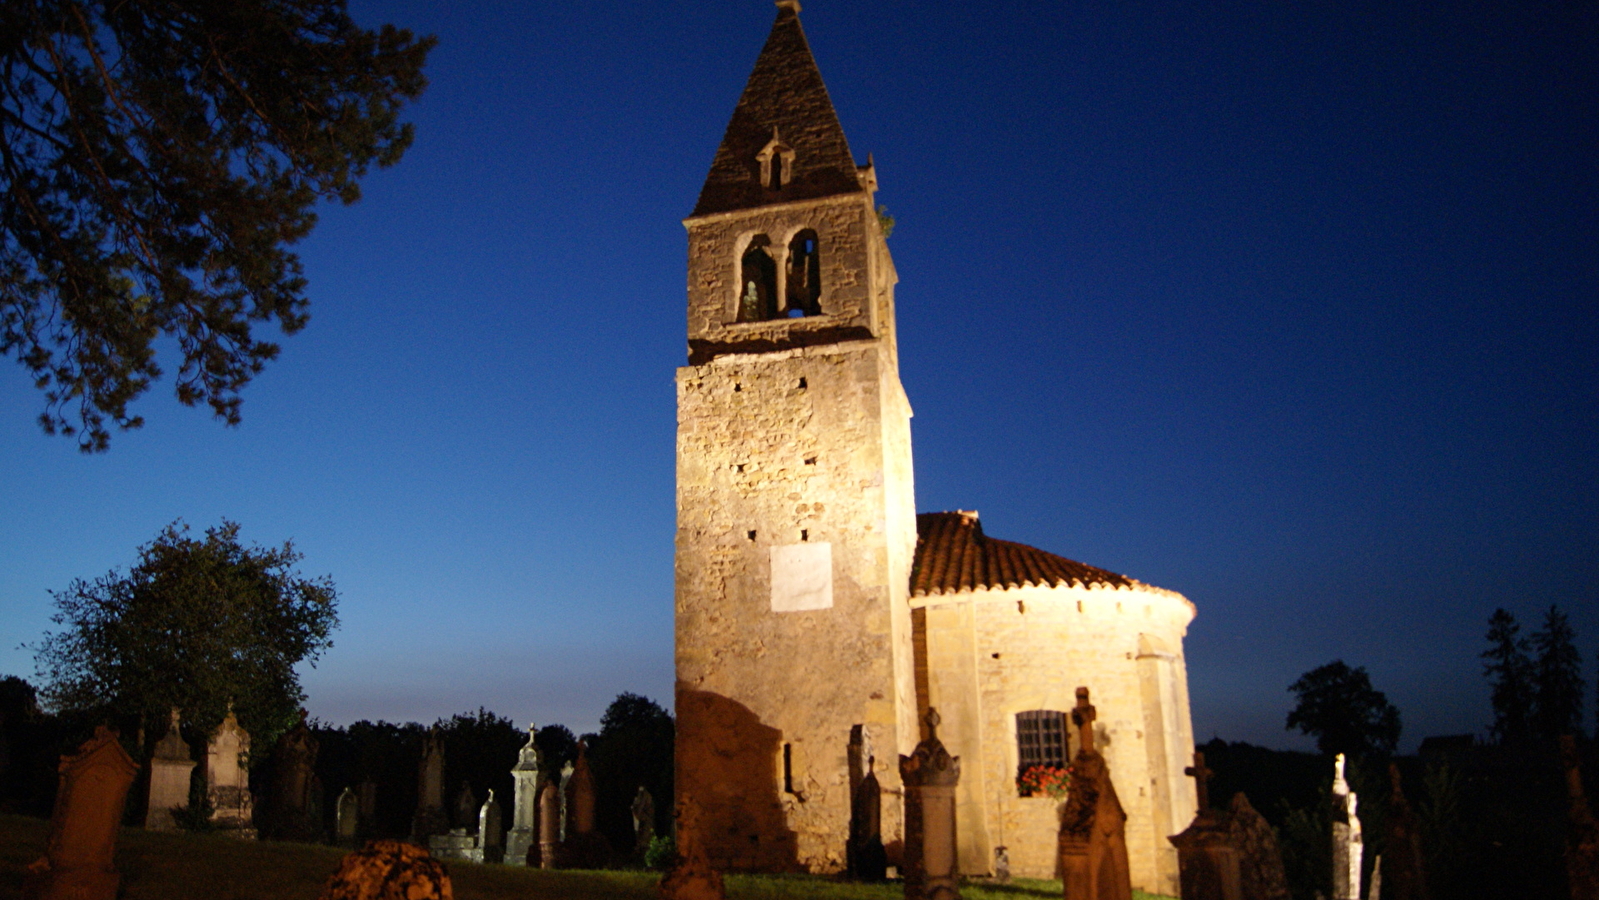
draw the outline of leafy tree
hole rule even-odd
[[[1315,736],[1320,752],[1359,755],[1375,752],[1394,753],[1401,730],[1400,714],[1383,693],[1374,689],[1363,667],[1350,668],[1339,659],[1301,675],[1288,689],[1297,696],[1297,704],[1287,717],[1286,728],[1298,728],[1302,733]]]
[[[303,694],[294,666],[302,661],[315,661],[331,644],[330,634],[337,624],[335,587],[329,578],[305,579],[293,568],[301,557],[290,541],[275,549],[241,546],[238,524],[225,521],[195,541],[180,521],[166,527],[152,542],[138,549],[139,560],[125,576],[115,570],[91,582],[80,579],[53,595],[57,609],[52,621],[64,629],[49,634],[34,648],[45,700],[56,709],[97,708],[140,717],[153,735],[162,733],[170,707],[182,708],[185,720],[205,733],[221,723],[230,701],[257,748],[269,747],[274,736],[294,723]]]
[[[502,825],[509,828],[515,786],[510,772],[528,735],[511,720],[480,707],[475,713],[458,714],[437,722],[445,747],[445,799],[447,809],[453,810],[453,803],[463,781],[468,782],[479,804],[487,801],[489,789],[493,789],[502,808]]]
[[[1534,712],[1532,725],[1537,735],[1555,737],[1564,734],[1579,734],[1581,730],[1583,685],[1580,670],[1580,656],[1575,645],[1575,635],[1565,614],[1552,605],[1546,613],[1543,628],[1531,635],[1530,644],[1535,654],[1533,666]]]
[[[299,258],[287,248],[310,232],[319,200],[355,201],[368,167],[396,164],[412,141],[411,125],[399,122],[400,109],[424,90],[423,63],[435,40],[386,25],[375,33],[355,26],[343,0],[16,0],[0,6],[0,354],[15,355],[45,394],[44,431],[77,436],[81,451],[101,451],[108,446],[107,418],[122,430],[143,424],[127,407],[161,374],[153,343],[166,334],[182,353],[175,393],[185,406],[204,401],[229,425],[239,422],[240,391],[279,350],[256,335],[256,324],[274,321],[289,335],[307,323],[305,283]]]
[[[535,734],[535,744],[539,751],[541,768],[547,775],[558,776],[564,764],[575,760],[577,753],[577,738],[565,725],[551,724],[539,728]]]
[[[1484,660],[1484,672],[1491,685],[1491,702],[1495,720],[1489,731],[1501,742],[1519,739],[1528,735],[1534,706],[1533,667],[1527,653],[1527,641],[1519,636],[1519,625],[1512,614],[1501,608],[1491,615],[1486,639],[1490,647],[1480,655]]]
[[[616,697],[602,716],[600,733],[593,740],[589,754],[597,786],[596,824],[616,849],[626,852],[634,848],[632,805],[639,787],[647,788],[653,798],[656,814],[655,827],[661,831],[672,810],[674,723],[671,715],[657,703],[641,695],[625,692]]]

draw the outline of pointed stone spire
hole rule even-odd
[[[732,116],[695,209],[693,216],[757,207],[762,205],[864,191],[863,178],[850,152],[845,136],[801,27],[798,0],[779,0],[776,21]]]

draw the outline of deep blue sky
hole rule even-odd
[[[1290,681],[1334,657],[1365,668],[1405,715],[1405,748],[1428,734],[1481,730],[1490,718],[1478,656],[1489,613],[1502,604],[1531,627],[1551,602],[1571,612],[1581,644],[1591,723],[1599,613],[1599,14],[1590,2],[1446,5],[1381,2],[994,3],[810,0],[801,18],[857,158],[873,153],[894,231],[903,376],[913,406],[918,509],[978,508],[988,531],[1185,593],[1200,609],[1186,642],[1196,735],[1308,747],[1283,729]],[[619,690],[671,700],[674,368],[684,362],[685,217],[775,13],[765,0],[732,3],[354,3],[363,25],[389,21],[439,36],[413,149],[399,167],[372,176],[358,205],[328,209],[303,251],[313,299],[311,324],[246,392],[243,426],[232,430],[171,400],[169,378],[137,406],[149,423],[91,458],[33,425],[42,401],[14,362],[0,369],[0,672],[32,676],[30,642],[48,627],[51,591],[132,563],[135,548],[180,516],[198,531],[230,517],[254,543],[297,542],[306,574],[334,576],[344,627],[305,683],[316,716],[424,721],[482,705],[506,715],[589,730]]]

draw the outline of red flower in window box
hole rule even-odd
[[[1069,768],[1043,765],[1035,765],[1026,769],[1016,780],[1022,796],[1046,796],[1056,799],[1064,799],[1068,794],[1071,777]]]

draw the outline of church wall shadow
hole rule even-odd
[[[800,872],[795,833],[788,828],[779,792],[779,762],[782,751],[782,731],[764,724],[749,708],[718,694],[688,689],[679,684],[676,697],[677,728],[676,759],[678,796],[696,805],[701,843],[713,866],[729,871]]]

